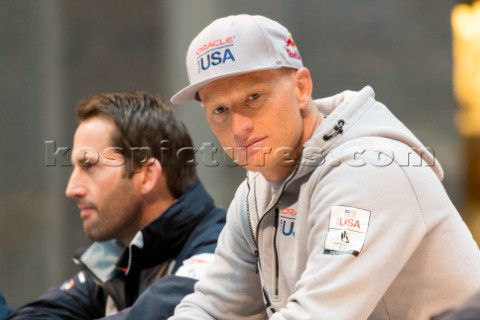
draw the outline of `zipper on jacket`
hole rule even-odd
[[[326,135],[323,136],[323,140],[326,141],[330,140],[331,139],[337,135],[343,133],[343,126],[345,123],[345,121],[343,120],[339,120],[337,124],[334,128],[332,132],[330,134]]]
[[[253,226],[252,226],[250,209],[249,202],[250,187],[249,178],[247,172],[247,185],[248,191],[245,199],[246,201],[247,220],[249,225],[250,232],[255,246],[256,266],[256,272],[259,273],[260,264],[259,251],[258,240],[257,242],[261,222],[264,218],[265,214],[259,219],[257,223],[256,230],[253,230]],[[292,180],[296,173],[300,165],[297,165],[292,173],[289,178],[288,177],[278,194],[276,201],[267,208],[266,212],[270,211],[273,206],[277,205],[278,201],[283,193],[285,189],[287,184]],[[274,247],[275,249],[276,265],[278,270],[278,253],[275,245]],[[269,301],[268,295],[264,287],[264,291],[266,296],[266,300]],[[276,278],[278,279],[278,271]],[[278,284],[276,288],[278,292]],[[278,213],[278,206],[277,211]]]
[[[278,230],[279,218],[279,209],[277,206],[275,209],[275,226],[273,244],[275,260],[275,277],[274,292],[274,296],[278,298],[279,292],[279,269],[278,252],[277,245],[276,243]]]
[[[90,268],[83,263],[80,259],[74,258],[73,259],[74,263],[84,272],[91,276],[95,283],[103,288],[105,287],[104,284],[104,282],[97,277],[90,269]]]
[[[121,306],[125,305],[120,301],[118,299],[116,295],[112,292],[109,289],[103,281],[91,271],[89,267],[82,262],[79,258],[73,258],[74,263],[84,272],[92,278],[96,284],[104,290],[107,295],[111,297],[114,302],[116,308],[120,310]]]
[[[258,275],[259,271],[259,265],[260,261],[259,259],[258,244],[257,239],[254,232],[251,220],[250,213],[249,203],[248,199],[250,192],[250,185],[248,179],[248,175],[247,177],[247,185],[248,191],[246,197],[246,203],[247,217],[250,231],[253,241],[254,241],[255,249],[256,267],[256,272]]]

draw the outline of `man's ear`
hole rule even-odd
[[[136,173],[139,185],[139,189],[140,193],[144,194],[148,194],[155,190],[158,185],[161,181],[163,172],[162,166],[158,160],[154,158],[149,158],[146,164],[140,167],[140,172]]]
[[[297,99],[301,109],[305,109],[308,105],[312,97],[312,86],[313,88],[311,76],[309,70],[303,67],[296,71],[295,77],[294,82],[295,80]]]

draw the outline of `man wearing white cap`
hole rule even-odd
[[[178,104],[196,99],[200,101],[212,130],[230,157],[247,170],[247,178],[238,189],[227,214],[227,223],[220,237],[214,262],[205,279],[197,283],[194,294],[187,296],[177,308],[173,319],[389,319],[427,319],[432,315],[460,303],[480,288],[480,254],[470,232],[449,199],[441,183],[443,172],[435,158],[409,130],[382,104],[375,100],[373,89],[367,86],[358,92],[346,91],[332,97],[312,100],[312,80],[289,31],[276,22],[261,16],[237,15],[216,20],[199,33],[190,44],[186,59],[190,85],[173,96],[172,102]]]

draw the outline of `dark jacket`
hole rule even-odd
[[[89,319],[104,318],[112,310],[119,312],[105,319],[165,319],[172,315],[175,307],[184,296],[192,292],[196,279],[181,271],[182,276],[176,275],[185,260],[191,265],[190,261],[201,262],[206,259],[187,260],[193,256],[197,257],[203,253],[214,253],[218,236],[225,222],[225,211],[215,206],[212,199],[205,190],[200,182],[197,182],[166,211],[159,217],[137,233],[127,249],[115,241],[95,242],[88,249],[79,251],[74,260],[83,271],[59,287],[52,289],[37,300],[22,307],[12,313],[8,319]]]
[[[10,311],[10,309],[6,303],[6,302],[2,294],[0,292],[0,319],[4,319]]]

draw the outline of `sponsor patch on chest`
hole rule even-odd
[[[279,225],[282,235],[286,237],[294,237],[295,235],[295,227],[296,217],[297,213],[295,209],[287,207],[288,208],[283,208],[280,212],[280,218]]]
[[[336,255],[345,254],[351,254],[355,256],[358,256],[362,249],[367,235],[370,218],[370,211],[351,207],[341,206],[334,206],[331,208],[328,232],[326,237],[324,254]]]

